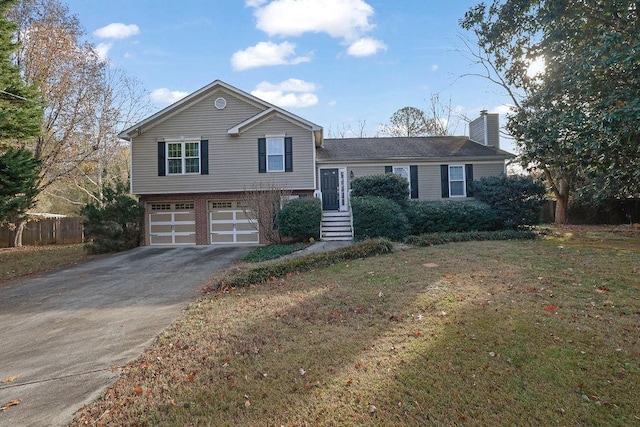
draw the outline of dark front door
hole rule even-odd
[[[322,203],[323,210],[339,210],[339,193],[338,189],[339,185],[338,169],[321,169],[321,181]]]

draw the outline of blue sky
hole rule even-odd
[[[481,109],[504,113],[509,99],[495,86],[480,77],[460,77],[478,71],[463,53],[466,49],[459,38],[465,34],[458,24],[466,11],[480,0],[455,0],[446,2],[433,0],[185,0],[66,0],[70,13],[76,15],[87,32],[87,37],[112,64],[125,70],[140,81],[151,92],[154,105],[160,109],[217,79],[271,102],[324,127],[326,133],[336,136],[350,127],[358,133],[364,124],[366,136],[374,136],[398,109],[409,105],[429,111],[431,94],[438,94],[442,101],[471,119],[475,118]],[[453,115],[449,130],[456,134],[467,134],[465,123]],[[514,152],[511,142],[502,138],[502,148]]]

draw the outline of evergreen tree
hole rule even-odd
[[[39,192],[37,187],[39,163],[28,150],[11,148],[0,156],[0,223],[7,221],[13,222],[17,218],[21,218],[24,213],[35,204],[35,199]]]
[[[39,135],[43,110],[38,101],[38,92],[37,88],[25,85],[20,72],[14,61],[14,55],[18,47],[14,41],[17,25],[6,18],[10,9],[16,5],[17,0],[0,0],[0,144],[12,139],[18,141]]]

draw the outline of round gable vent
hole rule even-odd
[[[221,110],[225,108],[227,104],[226,99],[222,97],[218,97],[214,102],[215,107],[220,110]]]

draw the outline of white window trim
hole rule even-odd
[[[392,166],[392,172],[397,175],[400,176],[396,171],[396,169],[405,169],[407,173],[407,177],[406,178],[408,182],[408,198],[411,198],[411,193],[412,195],[411,188],[411,171],[410,166],[406,165],[401,165],[397,166]]]
[[[286,160],[285,145],[285,135],[269,135],[265,137],[266,153],[266,172],[285,172],[286,167],[285,164]],[[269,141],[274,141],[276,140],[281,143],[282,150],[282,154],[269,154]],[[270,168],[269,157],[272,156],[281,156],[282,160],[282,169],[274,169],[276,170]]]
[[[197,175],[201,173],[201,140],[167,140],[165,141],[167,145],[166,152],[166,160],[165,158],[167,175]],[[169,160],[177,160],[178,156],[174,158],[169,156],[170,150],[170,144],[181,144],[181,172],[171,172],[169,165]],[[198,159],[198,172],[186,172],[186,159]],[[198,150],[198,156],[196,157],[191,156],[189,157],[186,156],[186,145],[192,143],[197,144]]]
[[[448,175],[449,197],[452,198],[462,198],[466,197],[466,174],[465,165],[449,165]],[[451,185],[452,181],[454,182],[458,182],[462,181],[462,185],[463,195],[453,195],[451,189]],[[458,167],[462,169],[462,180],[451,180],[451,168],[455,168],[453,167]]]

